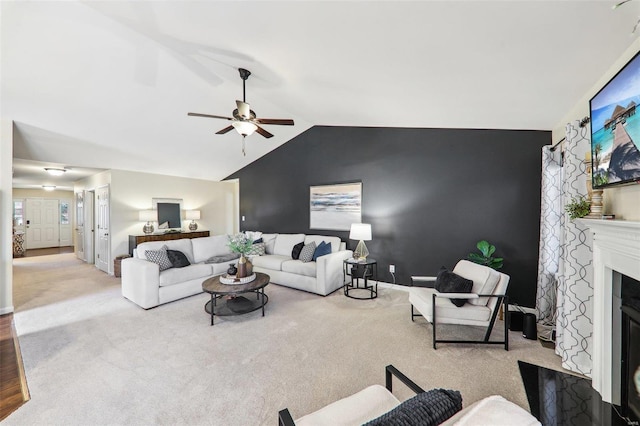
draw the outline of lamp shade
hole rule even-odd
[[[200,220],[201,216],[200,211],[198,210],[187,210],[185,214],[187,220]]]
[[[233,120],[232,125],[236,130],[238,133],[244,136],[248,136],[252,134],[257,130],[257,126],[253,123],[248,121],[234,121]]]
[[[144,222],[157,221],[157,211],[155,210],[142,210],[140,211],[139,212],[139,220]]]
[[[372,239],[371,225],[363,223],[355,223],[351,225],[349,238],[355,240],[368,241]]]

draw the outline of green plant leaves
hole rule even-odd
[[[472,262],[487,266],[497,270],[503,266],[503,258],[494,258],[491,256],[495,253],[496,247],[485,240],[480,240],[476,246],[480,252],[480,254],[476,253],[470,253],[468,256],[468,260],[472,261]]]

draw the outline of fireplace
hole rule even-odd
[[[625,325],[622,312],[623,300],[629,282],[640,281],[640,222],[632,221],[584,219],[580,222],[588,227],[593,234],[593,271],[594,275],[593,292],[592,387],[600,393],[603,401],[622,406],[624,397],[631,393],[622,389],[624,384],[626,390],[631,385],[624,375],[628,360],[623,367],[622,359],[625,350],[622,339],[624,327],[628,327],[633,333],[639,332],[632,324]],[[636,346],[636,356],[638,351],[638,341],[629,343]]]
[[[621,341],[622,345],[621,380],[621,401],[622,415],[636,422],[640,422],[640,282],[625,276],[622,280],[622,336]]]

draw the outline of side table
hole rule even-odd
[[[345,282],[347,276],[351,278],[350,282],[345,283],[343,288],[345,296],[355,299],[363,300],[376,298],[378,289],[377,274],[377,261],[370,258],[363,260],[358,260],[351,258],[343,261],[343,275]],[[375,285],[369,285],[369,279],[375,280]],[[364,286],[359,286],[362,280]]]

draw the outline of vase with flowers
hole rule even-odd
[[[236,277],[239,278],[244,278],[250,275],[249,268],[250,263],[246,257],[246,255],[252,247],[253,241],[244,234],[240,233],[228,236],[228,247],[232,252],[241,254],[238,263]]]

